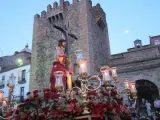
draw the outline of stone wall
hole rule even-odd
[[[73,0],[73,2],[71,5],[68,1],[60,0],[60,4],[59,6],[57,2],[53,3],[53,9],[51,5],[47,5],[47,12],[43,11],[42,10],[41,16],[37,14],[34,18],[33,34],[32,49],[31,67],[30,86],[30,90],[36,89],[40,89],[44,87],[49,87],[50,85],[50,72],[54,58],[55,47],[57,46],[58,42],[58,40],[62,37],[62,33],[54,28],[51,23],[63,27],[66,25],[68,29],[69,33],[71,33],[75,35],[78,39],[77,41],[70,37],[69,40],[70,54],[70,58],[73,68],[74,66],[76,61],[75,60],[74,50],[80,49],[84,50],[86,54],[86,56],[89,60],[88,69],[89,67],[89,73],[93,73],[96,68],[97,71],[97,67],[101,65],[101,63],[106,64],[107,64],[107,60],[104,58],[109,58],[108,55],[110,55],[109,47],[109,43],[107,30],[107,26],[106,22],[105,15],[101,7],[98,4],[100,11],[98,12],[95,11],[95,7],[92,7],[92,3],[91,0],[83,0],[79,1],[77,0]],[[96,23],[96,19],[97,13],[103,20],[105,25],[102,32],[98,28]]]
[[[128,64],[133,62],[137,62],[140,61],[140,62],[149,60],[154,59],[156,59],[160,57],[160,50],[158,46],[150,46],[150,47],[146,49],[136,48],[138,49],[133,51],[121,53],[120,54],[116,54],[111,56],[111,64],[112,66],[116,66],[124,64]]]
[[[113,66],[117,67],[119,79],[120,87],[121,91],[124,90],[123,85],[123,81],[127,78],[131,81],[137,82],[135,81],[140,80],[147,80],[151,82],[156,85],[159,90],[160,90],[160,54],[159,47],[155,46],[151,46],[147,48],[149,49],[142,49],[136,48],[138,49],[131,52],[127,52],[119,54],[113,55],[111,57],[111,66]]]

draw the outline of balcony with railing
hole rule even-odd
[[[4,80],[1,80],[0,83],[0,89],[3,89],[5,87]]]
[[[26,82],[26,76],[22,76],[24,77],[18,77],[18,84],[25,84]]]

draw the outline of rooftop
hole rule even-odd
[[[20,67],[30,64],[31,55],[31,51],[28,47],[28,45],[26,45],[24,49],[23,48],[20,52],[16,51],[18,52],[15,52],[15,54],[10,56],[6,56],[0,57],[0,73],[2,73],[18,67]]]

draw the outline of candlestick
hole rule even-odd
[[[55,84],[55,88],[58,90],[56,91],[62,92],[64,88],[62,79],[64,74],[64,72],[62,71],[58,71],[54,72],[54,73],[56,81]]]

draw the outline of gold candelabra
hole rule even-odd
[[[76,63],[78,64],[79,70],[79,74],[77,78],[81,83],[81,87],[72,87],[74,88],[69,87],[70,89],[66,92],[73,95],[71,96],[74,97],[73,92],[74,94],[74,90],[78,90],[81,95],[83,100],[82,101],[85,106],[84,110],[84,114],[89,113],[87,106],[88,102],[87,97],[88,92],[91,91],[98,91],[99,88],[103,85],[107,91],[108,90],[110,94],[110,92],[113,88],[117,90],[118,93],[118,78],[117,71],[116,67],[112,67],[104,66],[100,68],[100,75],[98,75],[88,76],[88,69],[87,65],[88,61],[84,55],[84,52],[81,50],[77,50],[76,52],[75,50],[76,58]],[[56,80],[56,86],[63,86],[62,80],[64,73],[62,71],[58,71],[54,73]],[[131,85],[131,92],[135,99],[136,96],[135,85],[132,81],[129,85]],[[128,90],[128,88],[126,88],[127,95],[129,93]],[[111,84],[114,82],[114,85]],[[101,77],[98,76],[102,75],[101,76]],[[125,85],[126,87],[126,84]]]

